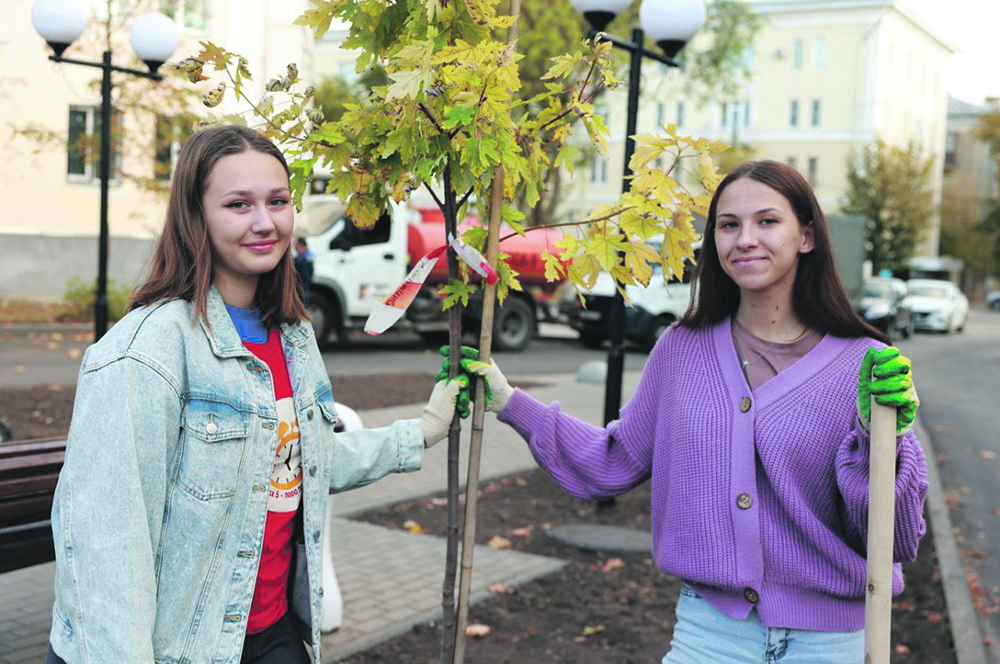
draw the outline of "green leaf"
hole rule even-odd
[[[339,6],[343,4],[340,0],[312,0],[315,8],[306,11],[294,21],[295,25],[310,27],[314,30],[315,38],[319,39],[328,31],[332,20]]]
[[[447,130],[453,129],[459,126],[468,126],[472,121],[475,114],[475,108],[456,106],[449,110],[445,117],[442,127]]]
[[[474,285],[465,283],[460,280],[452,280],[439,290],[439,295],[446,296],[441,309],[446,310],[457,303],[461,298],[462,306],[467,306],[469,297],[476,290]]]
[[[576,66],[582,59],[583,55],[581,51],[577,51],[574,55],[566,54],[557,56],[552,59],[554,63],[546,73],[541,78],[545,80],[568,77]]]
[[[609,271],[619,263],[619,259],[618,252],[622,250],[625,243],[625,237],[620,234],[615,234],[607,235],[599,233],[588,240],[586,247],[587,253],[593,256],[604,270]]]
[[[386,99],[408,98],[415,98],[419,95],[422,83],[424,79],[422,70],[416,69],[390,73],[389,76],[394,83],[388,87]]]

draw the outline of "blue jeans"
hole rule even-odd
[[[701,664],[705,662],[755,664],[862,664],[864,660],[864,630],[849,632],[826,632],[781,628],[769,628],[763,625],[755,609],[745,620],[733,619],[714,607],[685,584],[682,589],[676,610],[677,622],[674,629],[670,650],[662,660],[662,664]]]

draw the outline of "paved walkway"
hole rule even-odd
[[[333,533],[334,562],[344,601],[344,624],[339,631],[324,637],[324,661],[332,662],[406,632],[415,624],[440,618],[440,595],[444,566],[445,540],[337,518]],[[43,661],[51,618],[54,563],[0,575],[0,664]],[[343,517],[401,501],[443,491],[446,485],[446,444],[439,444],[426,453],[421,472],[391,476],[367,487],[335,496],[334,514]],[[498,582],[510,587],[559,569],[563,561],[515,552],[476,547],[472,602],[488,597],[487,587]],[[509,427],[496,423],[494,414],[487,414],[481,481],[536,468],[526,445]],[[531,389],[532,394],[545,401],[559,399],[563,410],[595,423],[599,421],[603,396],[603,384],[577,384],[574,376],[551,376],[549,386]],[[366,427],[377,427],[401,418],[419,417],[422,404],[360,412]],[[638,373],[625,374],[625,399],[635,389]],[[466,426],[461,460],[464,475],[470,426]]]

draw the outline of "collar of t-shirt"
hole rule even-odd
[[[263,324],[261,320],[261,311],[259,308],[251,309],[244,309],[229,304],[225,304],[227,310],[240,336],[241,340],[245,343],[265,343],[268,339],[269,333],[267,329]]]
[[[798,338],[789,343],[773,343],[755,336],[739,323],[734,321],[734,332],[743,359],[749,363],[745,370],[750,388],[754,390],[798,361],[817,345],[824,335],[816,330],[808,329]]]

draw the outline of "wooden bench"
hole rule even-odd
[[[66,442],[65,438],[0,443],[0,573],[6,572],[52,561],[55,557],[50,521],[54,493],[65,454]]]

